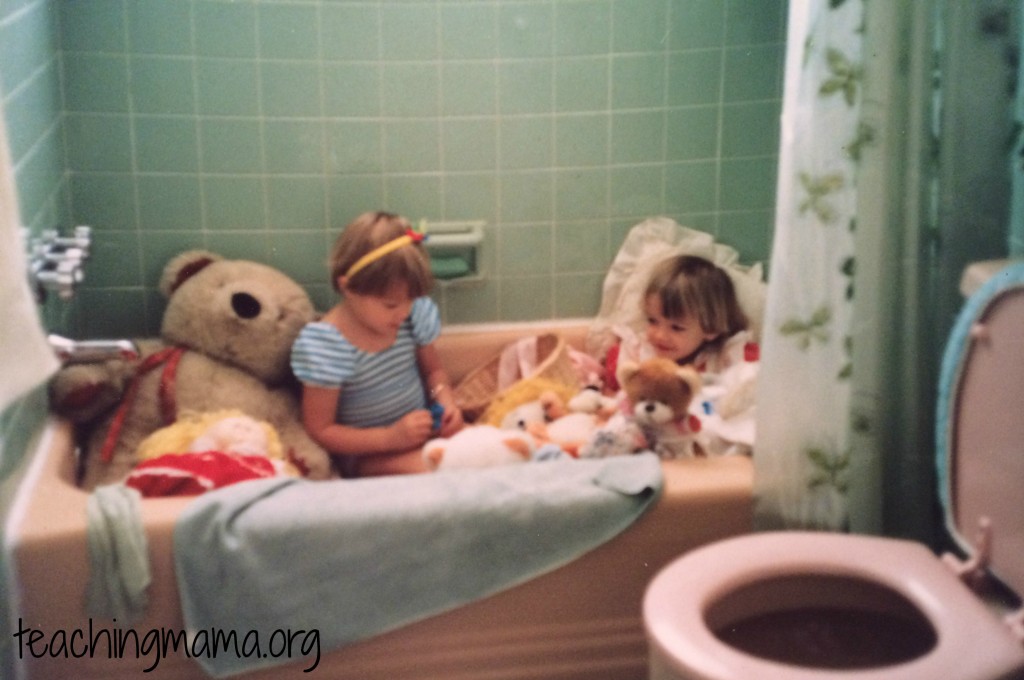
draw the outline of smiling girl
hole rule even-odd
[[[318,321],[305,326],[292,348],[292,369],[303,385],[302,404],[303,423],[312,437],[334,455],[344,476],[365,476],[426,471],[419,450],[430,436],[449,437],[460,429],[463,421],[434,344],[440,332],[440,316],[435,303],[427,296],[433,284],[429,258],[421,243],[423,236],[414,232],[406,219],[388,212],[365,212],[345,227],[332,249],[329,262],[332,285],[342,298]],[[439,427],[435,427],[427,405],[433,400],[443,409]]]
[[[736,362],[757,360],[757,347],[748,330],[748,321],[740,307],[732,281],[724,270],[704,258],[680,254],[660,262],[652,272],[641,301],[645,320],[643,339],[638,342],[626,342],[614,348],[608,358],[608,378],[616,389],[614,377],[617,364],[624,359],[640,360],[654,356],[667,358],[680,365],[691,364],[701,373],[718,374]]]

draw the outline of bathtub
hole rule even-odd
[[[324,678],[362,680],[430,679],[445,680],[601,679],[622,680],[645,678],[647,653],[641,618],[641,601],[647,582],[669,561],[694,547],[751,530],[752,464],[746,457],[664,461],[664,495],[626,531],[563,567],[485,599],[337,650],[322,650],[310,674]],[[69,639],[76,632],[124,630],[124,624],[87,617],[82,603],[89,572],[85,514],[87,494],[73,486],[73,432],[68,423],[54,419],[48,423],[9,520],[5,553],[12,558],[17,593],[13,631],[35,629],[50,641],[56,633]],[[160,658],[133,654],[111,658],[102,644],[94,654],[73,658],[74,649],[34,658],[28,651],[28,631],[13,643],[22,678],[133,678],[157,663],[149,675],[161,678],[205,678],[197,663],[181,654]],[[175,520],[190,498],[144,499],[143,520],[148,540],[152,575],[147,616],[129,626],[140,635],[155,628],[174,632],[183,628],[172,558],[172,532]],[[554,330],[581,347],[587,323],[569,322],[558,326],[529,324],[447,328],[437,345],[454,380],[490,358],[515,337]],[[314,664],[307,658],[234,678],[298,677]]]

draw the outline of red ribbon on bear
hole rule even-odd
[[[164,423],[168,425],[174,423],[177,414],[175,392],[176,370],[182,356],[186,350],[181,347],[167,347],[147,357],[138,366],[126,393],[116,412],[101,449],[101,460],[106,463],[112,462],[113,452],[126,418],[137,395],[141,378],[159,365],[164,364],[158,391],[161,413]]]

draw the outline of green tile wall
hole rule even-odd
[[[56,1],[0,0],[0,96],[3,102],[5,123],[18,187],[21,212],[25,226],[39,230],[68,218],[62,122],[62,97],[60,89],[60,63],[57,36]]]
[[[57,0],[0,0],[0,99],[3,103],[4,121],[16,177],[22,222],[32,235],[55,226],[70,223],[70,206],[66,168],[57,8]],[[41,315],[48,328],[62,329],[71,325],[74,313],[72,306],[50,299],[41,308]]]
[[[155,333],[163,307],[154,287],[167,257],[192,246],[270,262],[306,285],[321,308],[333,302],[322,265],[327,246],[346,221],[365,209],[387,208],[417,219],[486,219],[485,283],[438,290],[446,322],[543,319],[594,314],[604,272],[629,226],[650,215],[666,214],[735,246],[747,260],[766,260],[771,239],[786,0],[407,0],[400,2],[321,0],[77,0],[56,3],[59,29],[65,145],[59,146],[72,221],[94,225],[99,241],[78,301],[73,330],[86,336]],[[0,1],[45,9],[50,3]]]

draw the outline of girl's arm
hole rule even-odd
[[[331,453],[351,455],[371,455],[412,449],[422,445],[430,435],[432,425],[430,413],[425,410],[418,410],[408,413],[392,425],[384,427],[361,428],[335,423],[335,416],[340,389],[304,385],[302,393],[302,412],[303,424],[312,438]]]
[[[433,343],[417,347],[417,357],[422,377],[429,399],[440,404],[444,408],[439,435],[443,437],[449,437],[456,433],[463,425],[463,416],[455,401],[451,385],[436,348]]]

